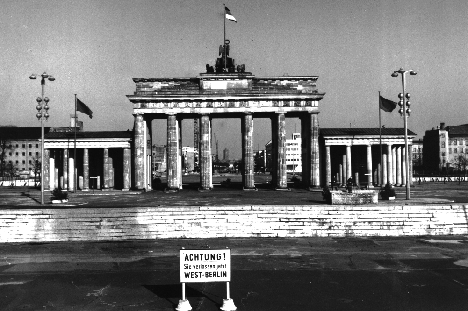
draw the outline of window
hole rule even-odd
[[[32,162],[33,161],[29,160],[29,164],[32,164]]]
[[[18,146],[20,145],[16,144],[16,148],[20,147]]]
[[[11,143],[8,147],[10,150],[12,147]]]
[[[22,152],[22,156],[25,156],[25,152]]]
[[[17,156],[20,154],[17,152],[14,154]]]
[[[12,154],[12,152],[9,152],[9,156],[13,155]]]
[[[29,148],[32,148],[32,144],[29,144]]]
[[[36,156],[40,155],[39,154],[39,152],[36,152]]]
[[[442,142],[441,147],[441,148],[445,148],[445,142]]]
[[[444,152],[442,152],[442,156],[446,156],[446,153]]]
[[[453,140],[453,145],[457,145],[457,140],[455,140],[457,139]]]
[[[457,148],[454,148],[454,153],[457,153]]]
[[[22,160],[22,164],[25,164],[25,160]]]
[[[38,144],[34,145],[37,147],[35,148],[38,148]]]
[[[22,148],[25,148],[27,146],[24,144],[22,144]]]
[[[452,154],[452,148],[449,149],[449,154]]]
[[[14,162],[17,164],[20,162],[17,160]]]
[[[32,152],[29,152],[29,156],[33,155],[32,154]]]

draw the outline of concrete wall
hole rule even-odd
[[[301,237],[324,236],[376,236],[468,234],[468,205],[386,206],[329,206],[248,206],[125,208],[115,209],[111,208],[35,209],[6,209],[0,211],[0,242],[78,241],[105,240],[182,238],[235,237]]]

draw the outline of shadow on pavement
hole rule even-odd
[[[179,299],[182,299],[182,286],[179,282],[179,284],[173,284],[151,285],[142,285],[147,289],[159,297],[165,299],[175,307],[178,305]],[[218,308],[222,306],[203,293],[196,289],[186,284],[186,299],[190,297],[191,298],[205,298],[215,304]]]

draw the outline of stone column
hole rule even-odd
[[[57,188],[58,190],[59,186],[59,171],[58,167],[55,168],[54,183],[54,189]]]
[[[104,148],[103,151],[103,174],[102,183],[103,185],[102,190],[109,190],[109,152],[108,148]]]
[[[74,179],[75,173],[75,163],[74,158],[70,157],[68,159],[68,190],[70,191],[74,191],[75,187],[75,177]]]
[[[374,178],[375,176],[375,181],[377,186],[381,186],[381,165],[382,164],[378,163],[376,168]]]
[[[409,179],[411,187],[413,184],[413,158],[412,149],[412,145],[409,144],[408,146],[409,150],[408,149],[409,157],[409,174],[410,178]]]
[[[310,136],[311,132],[310,131],[310,125],[311,119],[309,113],[304,113],[300,115],[301,127],[301,152],[302,160],[301,158],[302,170],[302,183],[305,188],[310,188],[311,184],[310,185],[311,175],[311,165],[310,167],[311,162],[310,145],[311,141]],[[273,131],[277,133],[277,130]]]
[[[110,157],[108,159],[108,184],[110,189],[113,189],[114,187],[114,172],[113,163],[113,159],[114,158]]]
[[[406,162],[405,153],[406,151],[404,147],[402,148],[401,167],[402,181],[401,186],[406,186]]]
[[[48,149],[44,149],[44,166],[43,170],[44,178],[44,190],[52,190],[54,189],[50,189],[50,150]],[[27,162],[29,166],[28,160],[27,160]]]
[[[122,191],[129,191],[130,186],[131,182],[131,164],[130,166],[131,160],[130,161],[131,156],[131,152],[129,148],[124,148],[123,151],[123,187]]]
[[[391,184],[392,186],[393,182],[393,178],[392,177],[393,173],[392,162],[393,164],[392,155],[392,146],[393,145],[389,144],[387,146],[387,183]]]
[[[200,118],[200,146],[199,151],[200,173],[200,191],[206,191],[211,190],[212,186],[212,176],[211,153],[211,124],[210,119],[208,115],[202,115]]]
[[[152,133],[151,120],[144,119],[144,152],[143,150],[144,158],[144,186],[145,190],[151,190],[152,188],[152,171],[151,167],[152,159],[151,161],[152,155],[152,151],[151,153],[152,145]],[[148,149],[149,146],[149,151]]]
[[[352,178],[352,168],[351,151],[351,147],[352,146],[348,145],[346,147],[346,181],[350,178]]]
[[[311,165],[311,179],[310,183],[312,188],[320,188],[320,161],[319,144],[318,140],[319,136],[319,132],[318,113],[311,113],[310,118],[311,116],[310,127],[310,143]]]
[[[396,146],[392,146],[392,179],[394,184],[396,184]]]
[[[54,190],[55,188],[55,159],[54,157],[50,157],[49,162],[49,188],[50,190]]]
[[[243,153],[242,155],[243,171],[242,175],[243,183],[243,190],[251,190],[255,189],[254,178],[254,165],[253,142],[253,117],[251,113],[243,114],[242,131],[242,149]]]
[[[272,177],[271,184],[275,188],[277,183],[278,177],[277,175],[278,171],[278,151],[277,153],[278,145],[278,130],[277,115],[275,114],[270,118],[271,122],[271,138],[272,136],[271,145],[271,173]],[[304,164],[303,167],[303,176],[305,176],[309,173],[304,172],[306,166]],[[305,159],[303,159],[304,163]]]
[[[331,187],[332,186],[331,173],[331,159],[330,146],[325,146],[325,159],[326,175],[325,186],[327,186]]]
[[[368,187],[371,188],[373,187],[373,175],[372,177],[373,172],[372,163],[372,147],[371,145],[367,145],[367,177]]]
[[[63,151],[63,181],[62,186],[61,184],[63,190],[68,189],[68,150],[66,147]]]
[[[336,178],[337,185],[340,185],[342,182],[342,174],[343,168],[341,163],[340,163],[338,168],[337,179]]]
[[[134,154],[133,158],[134,168],[134,187],[139,190],[144,189],[145,187],[145,179],[144,181],[145,171],[144,173],[146,157],[144,153],[146,143],[145,138],[146,126],[142,114],[136,114],[134,120]]]
[[[177,119],[178,123],[177,134],[179,141],[178,146],[179,144],[178,157],[178,173],[179,171],[178,181],[179,189],[183,188],[182,184],[183,182],[183,167],[182,163],[183,159],[182,144],[182,120],[183,119],[179,118]]]
[[[346,185],[346,183],[347,168],[346,163],[346,152],[342,157],[342,171],[341,178],[342,176],[341,185],[344,186]]]
[[[285,113],[278,113],[276,116],[277,140],[277,148],[276,152],[277,156],[277,173],[276,190],[284,190],[288,189],[287,184],[287,177],[286,154],[286,138],[285,117]]]
[[[382,155],[382,182],[381,186],[383,187],[388,183],[388,179],[387,172],[388,174],[387,165],[387,155],[388,154],[384,153]]]
[[[166,172],[167,178],[167,191],[179,191],[179,173],[178,169],[179,155],[178,121],[175,115],[168,115],[167,118],[167,168]]]
[[[402,182],[401,176],[402,178],[401,171],[402,171],[401,164],[401,146],[396,146],[396,168],[396,186],[401,186]]]
[[[89,152],[88,148],[84,148],[83,151],[83,191],[89,191]]]

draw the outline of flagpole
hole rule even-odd
[[[77,185],[77,178],[76,174],[77,170],[76,168],[77,164],[76,153],[76,136],[77,118],[77,94],[73,94],[75,95],[75,105],[74,124],[74,193],[76,193]]]
[[[224,8],[223,16],[224,26],[223,47],[223,51],[224,65],[224,71],[226,71],[226,8],[225,4],[223,4]]]
[[[380,146],[380,155],[381,161],[380,170],[380,174],[379,178],[382,182],[381,181],[381,185],[382,187],[384,183],[383,178],[383,162],[382,143],[382,134],[381,117],[380,96],[381,98],[380,91],[379,92],[379,103],[378,107],[379,111],[379,128]]]

